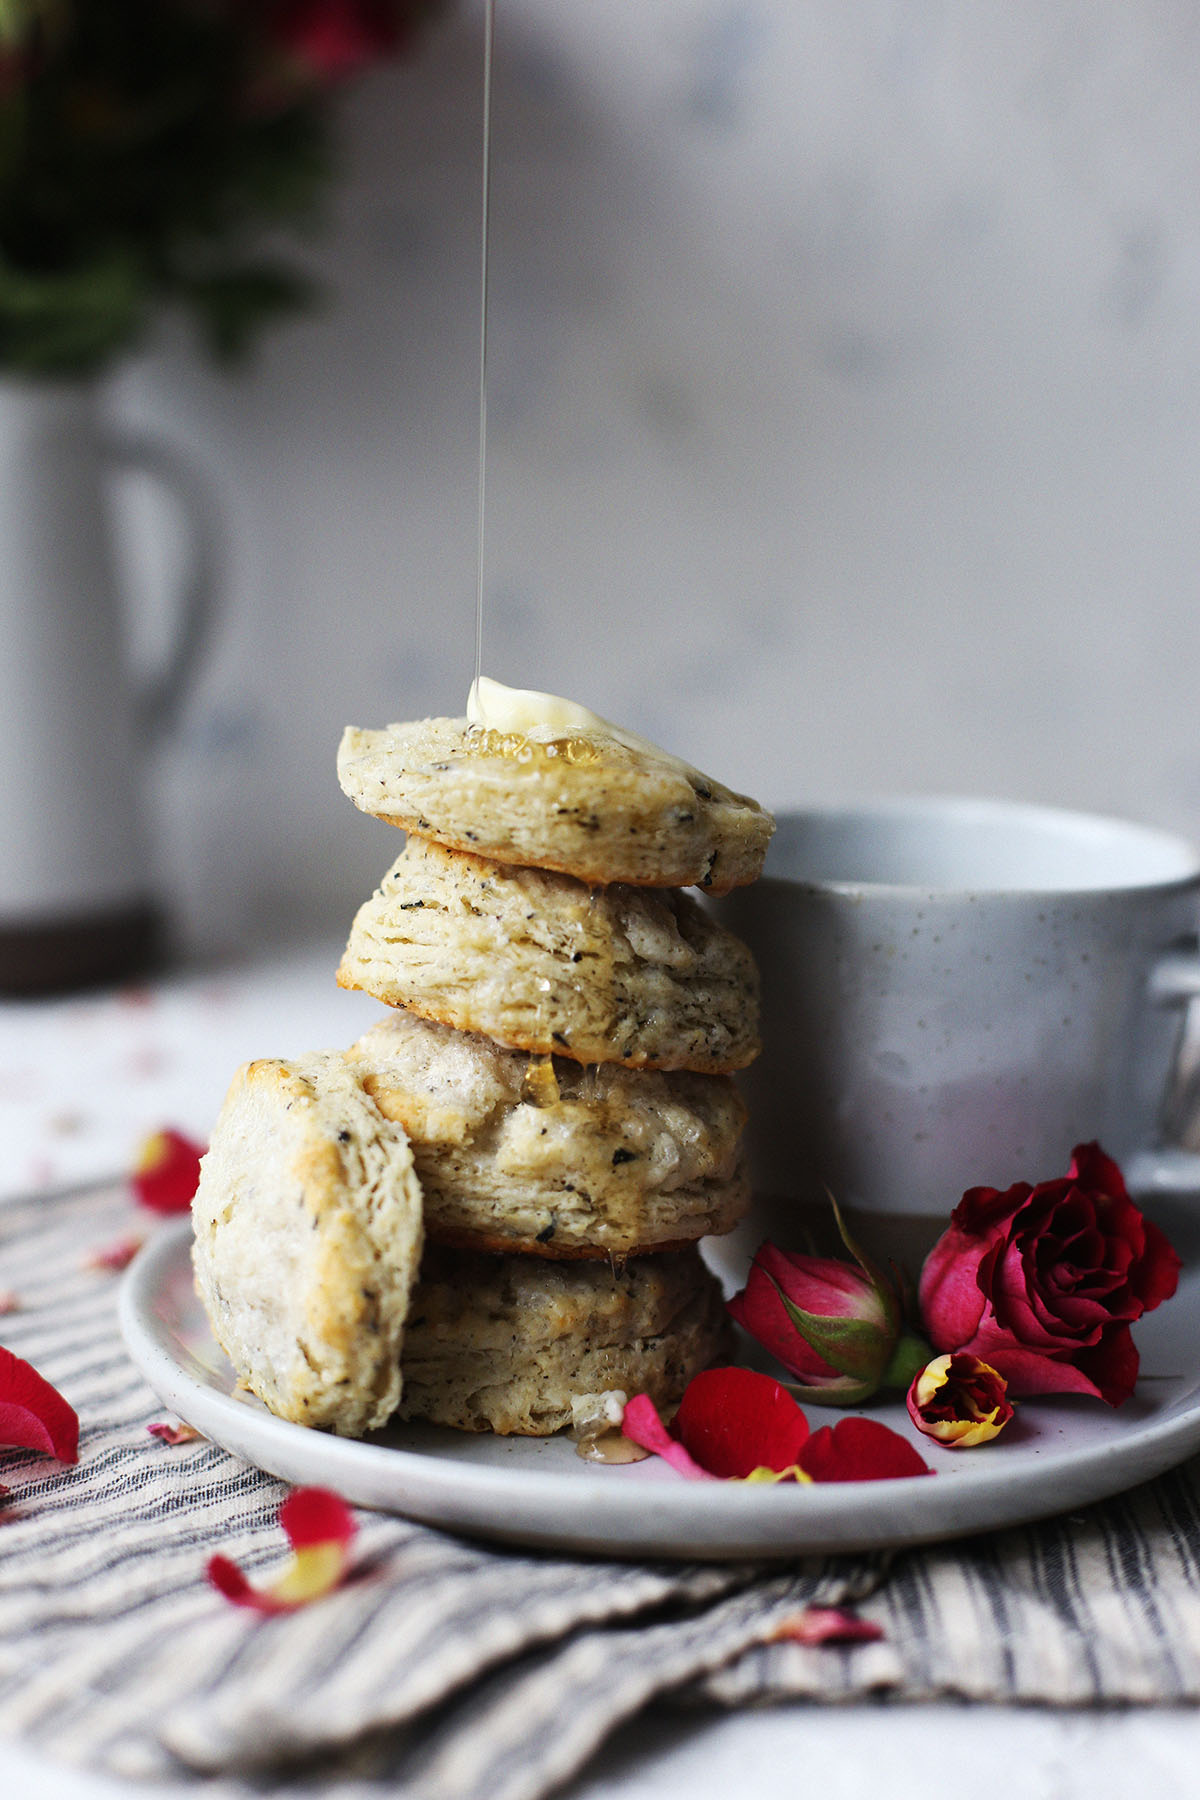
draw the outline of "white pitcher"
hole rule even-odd
[[[212,610],[216,537],[213,512],[199,482],[178,455],[157,441],[113,435],[101,421],[97,388],[90,382],[0,379],[0,993],[35,993],[121,976],[148,962],[157,951],[160,922],[152,891],[142,792],[145,753],[176,716],[203,649]],[[167,667],[151,691],[130,674],[117,580],[109,490],[115,468],[143,469],[169,487],[188,518],[192,543],[187,588],[179,600],[174,644]]]

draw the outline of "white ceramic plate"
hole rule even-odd
[[[158,1232],[127,1271],[121,1295],[121,1325],[131,1355],[165,1405],[220,1446],[286,1481],[330,1486],[354,1503],[408,1516],[449,1530],[563,1551],[680,1558],[754,1558],[921,1543],[1023,1522],[1101,1499],[1164,1471],[1200,1447],[1200,1208],[1159,1216],[1186,1262],[1177,1296],[1135,1328],[1143,1369],[1136,1395],[1118,1410],[1075,1398],[1026,1402],[1002,1438],[974,1452],[943,1451],[911,1430],[900,1401],[865,1409],[911,1436],[937,1471],[934,1477],[849,1484],[758,1486],[688,1482],[657,1460],[607,1468],[582,1461],[568,1439],[508,1439],[409,1425],[387,1429],[362,1442],[341,1439],[276,1419],[253,1400],[233,1396],[234,1373],[213,1341],[191,1285],[189,1220],[175,1222]],[[813,1427],[841,1415],[812,1407]]]

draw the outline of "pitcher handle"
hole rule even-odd
[[[222,541],[217,503],[207,483],[184,455],[156,437],[134,431],[111,431],[104,438],[105,453],[116,467],[143,473],[163,487],[178,506],[186,524],[189,540],[184,578],[176,601],[173,640],[164,667],[144,682],[135,697],[138,724],[146,741],[159,742],[177,721],[209,645],[216,616]]]

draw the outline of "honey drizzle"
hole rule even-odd
[[[531,739],[517,731],[503,732],[488,726],[477,725],[470,728],[464,749],[467,754],[506,758],[527,763],[536,757],[548,759],[560,758],[570,764],[590,764],[600,759],[602,751],[595,741],[580,737],[554,739],[543,742]]]
[[[481,227],[480,263],[479,407],[477,572],[475,631],[475,683],[482,676],[486,497],[488,355],[490,201],[491,197],[491,126],[494,36],[494,0],[485,0],[484,17]]]
[[[475,684],[482,677],[486,503],[490,208],[491,198],[491,124],[494,40],[494,0],[484,0],[481,235],[480,258],[479,406],[477,565],[475,624]],[[585,1431],[576,1441],[576,1454],[586,1460],[617,1466],[646,1459],[649,1453],[623,1436],[620,1427],[606,1423]],[[523,734],[483,729],[472,731],[473,749],[526,761],[535,751]],[[558,1098],[558,1086],[550,1057],[531,1067],[527,1078],[528,1098],[538,1105],[553,1104]],[[583,738],[569,737],[536,747],[547,757],[562,756],[567,762],[589,762],[597,757],[596,747]]]

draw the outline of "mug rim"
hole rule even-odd
[[[777,827],[759,885],[770,883],[795,889],[842,894],[901,897],[919,895],[930,901],[986,896],[990,899],[1018,899],[1032,896],[1098,900],[1125,895],[1184,891],[1200,883],[1200,846],[1181,833],[1120,816],[997,797],[959,795],[913,794],[828,802],[778,809],[775,813]],[[1176,860],[1178,872],[1121,880],[1085,883],[998,884],[992,881],[953,883],[787,874],[771,869],[771,849],[782,842],[787,826],[796,821],[859,822],[909,819],[970,826],[993,821],[1039,829],[1055,827],[1080,837],[1086,835],[1140,848],[1162,861]]]

